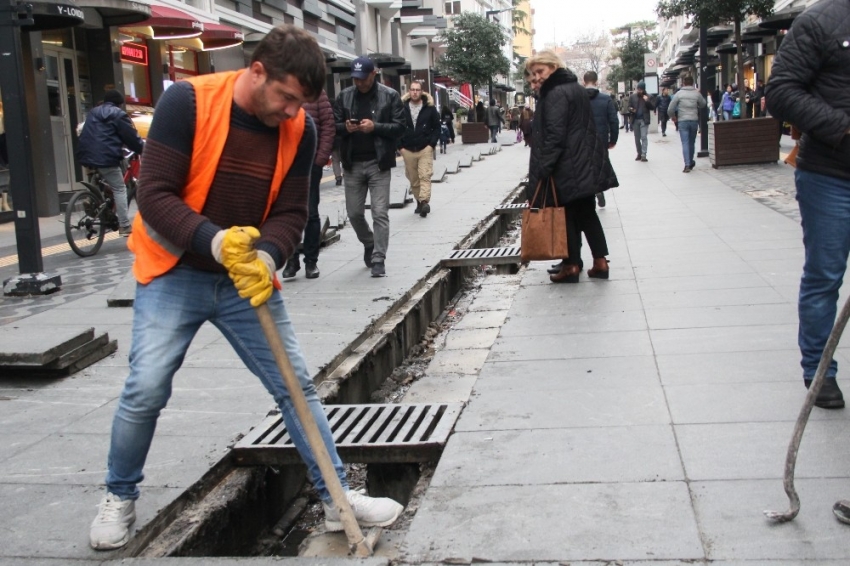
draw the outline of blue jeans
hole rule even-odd
[[[804,380],[813,379],[822,353],[834,323],[837,311],[837,303],[850,252],[850,181],[798,169],[795,173],[797,195],[802,221],[805,251],[805,261],[800,286],[798,306],[799,318],[798,343],[801,351]],[[833,359],[825,377],[835,378],[837,371],[837,362]]]
[[[258,376],[281,410],[286,427],[308,470],[309,476],[324,501],[330,497],[267,342],[254,309],[247,300],[240,298],[228,275],[201,271],[187,266],[178,266],[146,285],[137,283],[130,354],[130,374],[124,386],[113,422],[106,480],[108,490],[123,499],[136,499],[140,496],[137,484],[143,480],[143,469],[159,415],[171,395],[173,376],[182,363],[193,337],[204,322],[209,321],[221,331],[251,372]],[[300,382],[343,487],[347,489],[344,468],[336,450],[330,429],[280,294],[274,293],[268,303],[295,373]]]
[[[497,125],[495,126],[489,126],[491,136],[490,140],[492,144],[497,142],[497,134],[499,130],[499,126]]]
[[[685,121],[679,121],[678,125],[678,129],[682,145],[682,149],[685,167],[690,167],[695,160],[695,142],[699,125],[698,121],[689,120]]]

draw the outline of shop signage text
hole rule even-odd
[[[71,17],[83,20],[86,18],[82,9],[76,7],[65,5],[56,5],[56,9],[59,14],[63,16]]]
[[[120,48],[121,60],[129,63],[141,65],[148,65],[147,48],[145,45],[133,43],[123,43]]]

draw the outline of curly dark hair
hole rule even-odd
[[[325,86],[326,74],[325,57],[315,38],[307,31],[288,24],[273,28],[259,43],[253,53],[251,63],[261,62],[270,80],[281,81],[290,75],[295,76],[304,90],[304,95],[313,100],[317,99]]]

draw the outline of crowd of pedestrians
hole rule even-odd
[[[119,211],[134,257],[133,273],[137,281],[128,376],[113,420],[104,497],[89,533],[93,549],[117,549],[128,542],[145,461],[160,413],[170,398],[172,381],[197,331],[207,321],[216,326],[273,397],[324,506],[326,529],[340,531],[343,525],[294,413],[293,406],[253,310],[267,304],[358,522],[363,526],[389,526],[399,517],[403,506],[388,498],[372,498],[351,489],[274,275],[283,266],[283,278],[293,277],[300,269],[298,246],[302,239],[306,277],[318,278],[318,203],[322,170],[332,154],[338,153],[348,216],[364,251],[363,258],[373,277],[384,277],[389,240],[390,171],[400,153],[421,218],[430,214],[431,174],[438,141],[454,141],[453,117],[449,108],[438,110],[421,82],[413,81],[405,97],[376,80],[375,62],[364,56],[352,61],[352,86],[343,90],[332,104],[324,92],[324,55],[311,34],[287,24],[272,30],[258,45],[246,70],[198,76],[172,85],[160,99],[148,137],[133,230]],[[569,256],[550,270],[552,283],[576,283],[580,278],[582,234],[594,258],[588,277],[609,279],[607,240],[595,207],[605,207],[604,192],[619,185],[608,154],[617,144],[620,129],[633,130],[638,161],[647,162],[650,113],[658,111],[663,136],[671,119],[680,134],[685,174],[693,169],[700,110],[716,105],[724,119],[760,115],[765,109],[803,131],[795,175],[806,251],[799,296],[799,343],[804,385],[810,387],[834,319],[850,250],[850,68],[834,52],[834,37],[850,36],[850,7],[846,0],[824,0],[795,20],[776,57],[769,83],[739,91],[734,84],[710,102],[695,89],[693,77],[683,76],[681,89],[652,98],[641,81],[634,93],[617,101],[598,88],[596,73],[585,73],[582,84],[553,51],[540,51],[526,61],[526,75],[536,98],[536,108],[509,113],[510,127],[518,129],[530,150],[527,193],[530,208],[564,206]],[[87,124],[83,137],[99,136],[100,122],[125,123],[116,91]],[[845,403],[837,381],[837,363],[833,360],[815,404],[823,408],[843,408]],[[475,113],[489,125],[492,140],[505,122],[504,110],[492,99],[487,110],[480,101]],[[850,525],[850,501],[835,503],[835,517]],[[365,218],[366,197],[370,197],[372,225]],[[112,163],[89,161],[106,170]],[[238,199],[231,191],[238,181]]]

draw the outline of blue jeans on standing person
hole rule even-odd
[[[835,321],[837,310],[837,303],[850,252],[850,181],[799,169],[795,170],[796,195],[801,213],[805,252],[805,262],[800,285],[798,305],[799,320],[798,343],[801,351],[804,380],[812,380],[815,374],[824,348]],[[826,378],[835,378],[837,373],[837,362],[833,359],[826,374]]]
[[[138,485],[143,479],[143,468],[152,440],[158,416],[171,396],[173,377],[181,365],[192,340],[200,327],[208,321],[219,329],[251,372],[257,375],[280,409],[288,432],[307,467],[309,476],[323,501],[329,501],[330,497],[295,411],[256,313],[249,300],[240,298],[228,274],[201,271],[187,266],[179,265],[146,285],[136,284],[131,348],[129,353],[130,373],[124,386],[113,422],[106,480],[108,491],[124,499],[138,499]],[[301,385],[344,489],[348,486],[344,469],[336,450],[332,434],[280,293],[275,292],[267,303],[295,373]]]
[[[698,121],[692,120],[678,121],[678,129],[682,146],[682,150],[685,167],[691,167],[695,160],[695,142],[699,125]]]

